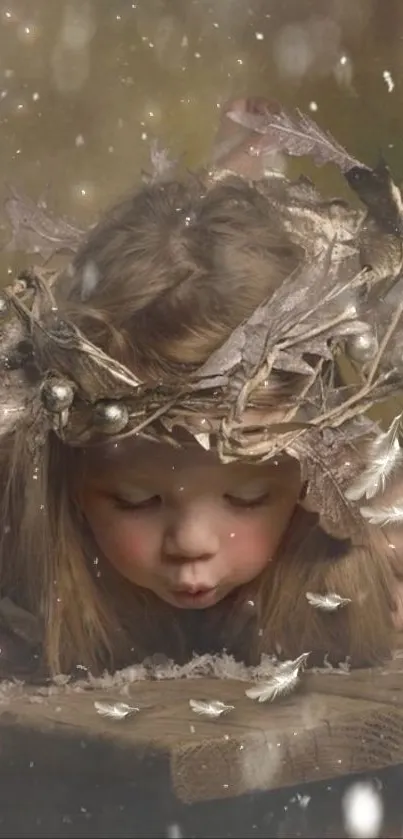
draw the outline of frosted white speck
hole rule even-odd
[[[287,77],[303,77],[312,63],[314,59],[306,28],[297,24],[291,24],[283,27],[278,33],[273,52],[275,61],[280,74]]]
[[[395,84],[390,72],[390,71],[386,70],[384,71],[383,72],[383,78],[387,87],[388,92],[390,93],[394,90]]]
[[[179,824],[175,823],[168,825],[167,830],[167,839],[182,839],[183,835],[182,831]]]
[[[357,782],[349,787],[343,797],[342,802],[342,806],[344,818],[344,824],[347,835],[353,839],[376,839],[379,835],[383,818],[383,804],[379,794],[370,783]]]

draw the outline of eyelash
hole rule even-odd
[[[159,496],[154,496],[141,502],[135,503],[130,502],[124,499],[117,496],[112,496],[112,499],[116,508],[125,511],[132,511],[150,509],[155,506],[157,502],[161,501]]]
[[[117,508],[124,511],[134,511],[150,510],[160,505],[161,497],[157,495],[141,502],[135,503],[126,500],[117,496],[112,496],[112,500]],[[270,492],[267,492],[255,499],[247,500],[228,495],[224,496],[225,500],[232,506],[238,508],[247,510],[261,506],[270,498]]]

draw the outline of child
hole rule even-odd
[[[160,652],[183,663],[195,653],[227,651],[251,664],[265,651],[289,659],[310,651],[309,664],[350,658],[352,665],[368,665],[387,657],[393,648],[398,556],[383,528],[372,526],[359,510],[373,502],[350,500],[379,432],[360,415],[380,395],[388,395],[388,379],[364,363],[355,367],[365,377],[343,386],[335,364],[342,348],[357,360],[367,362],[375,336],[358,309],[373,280],[367,268],[364,285],[356,236],[360,212],[321,198],[310,185],[269,177],[256,184],[230,174],[218,180],[191,177],[148,185],[113,208],[90,233],[69,270],[56,277],[33,271],[5,293],[2,309],[3,411],[1,422],[2,499],[1,591],[18,606],[39,618],[43,631],[43,662],[51,673],[72,671],[76,665],[112,670]],[[342,605],[332,611],[315,608],[306,596],[339,595]]]

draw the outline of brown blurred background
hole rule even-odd
[[[356,155],[370,162],[383,150],[398,179],[403,175],[403,108],[403,3],[399,0],[193,0],[12,0],[0,3],[0,201],[4,194],[4,181],[11,182],[37,199],[48,186],[51,205],[85,224],[95,219],[97,211],[138,179],[140,169],[149,166],[149,141],[157,136],[176,156],[183,153],[187,164],[194,167],[206,158],[216,128],[221,105],[230,95],[263,94],[308,111]],[[331,169],[319,175],[333,190],[338,177]]]

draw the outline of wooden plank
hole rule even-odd
[[[58,744],[36,757],[49,767],[52,761],[55,767],[72,758],[72,744],[85,742],[85,748],[113,755],[113,773],[141,772],[144,759],[150,756],[169,766],[172,786],[177,796],[185,802],[237,796],[253,790],[266,790],[358,772],[379,769],[403,761],[403,660],[396,659],[386,667],[340,675],[324,673],[305,673],[300,691],[274,704],[258,704],[245,697],[246,682],[211,679],[149,681],[133,683],[121,689],[75,691],[61,688],[52,695],[41,695],[34,689],[16,689],[0,707],[0,766],[18,738],[21,749],[25,740],[20,731],[41,734]],[[189,699],[220,699],[235,706],[235,710],[221,718],[213,720],[195,715],[189,707]],[[97,715],[94,705],[95,700],[106,702],[124,701],[142,708],[139,713],[118,722]],[[97,760],[90,765],[97,771]]]

